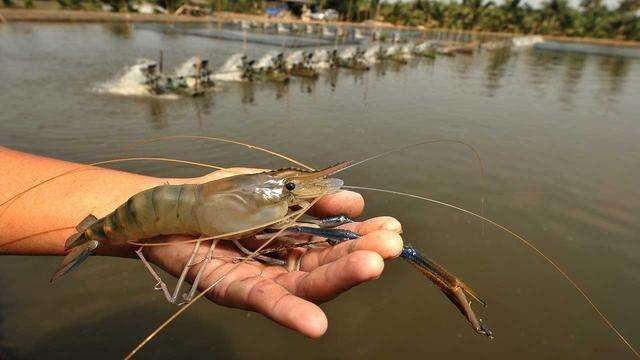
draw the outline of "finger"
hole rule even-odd
[[[358,193],[350,191],[341,191],[336,193],[324,196],[317,202],[311,210],[311,213],[316,216],[323,217],[335,215],[345,215],[351,217],[355,217],[361,214],[364,208],[364,198]]]
[[[384,261],[380,255],[371,251],[356,251],[333,262],[322,266],[307,274],[300,272],[283,274],[276,278],[276,281],[281,284],[295,295],[316,302],[323,302],[334,298],[341,293],[361,283],[378,278],[381,274],[384,268]]]
[[[312,338],[320,337],[326,332],[328,321],[323,311],[316,305],[299,297],[293,295],[286,289],[271,279],[263,277],[251,277],[232,282],[227,288],[225,302],[231,306],[258,312],[278,323]]]
[[[364,220],[366,221],[350,223],[340,226],[340,228],[350,230],[362,235],[375,231],[380,230],[384,230],[397,233],[398,234],[402,234],[402,227],[399,221],[392,217],[386,216],[382,216]]]
[[[403,248],[403,241],[399,234],[390,231],[382,230],[378,230],[367,234],[357,239],[343,242],[335,246],[327,248],[320,248],[307,251],[301,260],[301,271],[312,271],[321,266],[328,264],[357,251],[365,250],[374,252],[384,259],[391,259],[399,256]]]

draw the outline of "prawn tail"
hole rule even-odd
[[[98,246],[99,242],[95,240],[90,240],[76,246],[72,247],[70,251],[64,258],[62,262],[52,277],[49,283],[52,283],[60,277],[64,275],[79,265],[91,255]],[[84,238],[84,235],[81,235],[79,239]]]
[[[83,262],[93,253],[100,243],[96,240],[89,239],[85,234],[85,230],[95,223],[98,219],[94,216],[89,214],[76,228],[77,232],[68,238],[65,243],[65,250],[69,250],[68,254],[63,258],[62,262],[52,277],[49,283],[52,283],[62,276],[69,272]]]
[[[420,272],[432,281],[451,301],[458,309],[477,333],[493,338],[492,332],[476,315],[471,306],[471,302],[467,299],[466,295],[470,296],[486,307],[486,304],[472,289],[456,277],[448,272],[445,268],[424,256],[417,250],[410,246],[404,246],[401,257],[417,268]]]
[[[74,247],[83,243],[87,242],[88,240],[84,235],[85,230],[92,226],[98,220],[94,215],[90,214],[79,223],[76,227],[76,233],[72,235],[66,240],[65,245],[65,250],[68,250]]]

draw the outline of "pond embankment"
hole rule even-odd
[[[520,34],[497,32],[482,32],[470,30],[445,29],[402,26],[383,22],[369,21],[361,23],[341,22],[304,21],[297,19],[288,18],[284,19],[266,17],[268,16],[225,12],[217,12],[213,15],[205,16],[191,16],[167,14],[116,13],[112,12],[81,10],[43,9],[0,8],[0,23],[5,22],[128,22],[207,23],[217,21],[231,21],[238,20],[276,22],[324,24],[352,26],[357,27],[379,27],[393,29],[435,31],[452,32],[464,34],[484,35],[494,37],[511,37],[525,34]],[[615,46],[640,48],[640,42],[614,39],[581,38],[552,35],[543,35],[545,40],[563,43],[577,43],[606,46]]]

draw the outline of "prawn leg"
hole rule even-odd
[[[211,244],[206,256],[200,264],[200,267],[195,278],[193,282],[190,290],[188,294],[184,294],[183,297],[184,301],[187,302],[191,301],[197,289],[203,272],[205,268],[212,259],[214,250],[219,240],[217,239],[213,239]]]
[[[255,258],[256,259],[271,265],[277,265],[281,266],[285,265],[285,261],[267,256],[263,255],[256,255]],[[253,251],[250,250],[243,246],[239,241],[234,239],[232,241],[237,248],[246,255],[252,255]]]
[[[139,257],[150,274],[156,281],[156,290],[162,290],[164,295],[169,302],[171,302],[170,300],[171,296],[167,286],[150,264],[143,254],[143,247],[139,247],[135,252],[137,255]]]
[[[201,243],[201,241],[197,241],[194,246],[194,248],[187,262],[184,267],[176,285],[173,294],[170,293],[166,284],[157,273],[145,257],[142,251],[142,247],[137,250],[136,253],[143,263],[153,278],[158,282],[156,286],[159,286],[163,293],[166,299],[170,303],[175,303],[183,283],[189,270],[194,264],[194,260],[196,256]]]

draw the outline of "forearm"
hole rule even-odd
[[[87,215],[93,214],[99,218],[112,211],[132,195],[140,191],[163,183],[165,180],[151,177],[68,162],[28,154],[0,147],[0,204],[14,196],[59,174],[70,173],[45,183],[25,193],[15,200],[0,206],[0,254],[18,254],[33,255],[64,254],[64,240],[74,232],[73,228]]]

